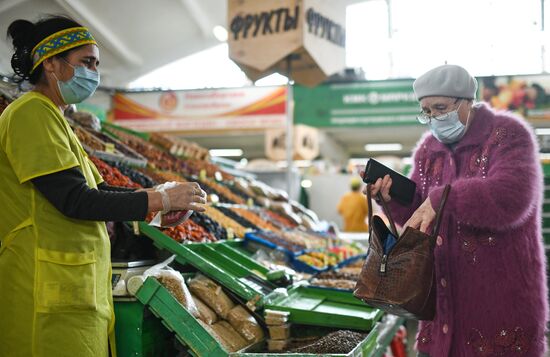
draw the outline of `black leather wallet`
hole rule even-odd
[[[413,202],[416,189],[416,183],[413,181],[373,159],[369,159],[366,165],[363,180],[366,183],[375,183],[378,178],[382,178],[389,174],[392,180],[392,185],[390,189],[390,196],[403,204],[409,205]]]

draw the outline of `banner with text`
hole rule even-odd
[[[114,123],[135,130],[149,132],[226,130],[284,128],[286,121],[286,87],[245,87],[239,88],[174,91],[144,92],[138,93],[118,93],[114,95],[113,102]]]
[[[315,127],[355,127],[389,125],[418,124],[416,117],[419,111],[419,107],[412,89],[413,80],[407,80],[360,82],[341,84],[330,84],[319,86],[315,88],[307,88],[298,86],[294,89],[295,111],[295,123],[303,124]]]

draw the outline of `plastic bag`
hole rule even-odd
[[[204,322],[210,325],[218,321],[218,317],[215,312],[211,309],[203,302],[197,297],[196,296],[192,294],[192,297],[199,311],[200,315],[200,319]]]
[[[168,266],[174,259],[175,255],[162,262],[152,267],[145,271],[143,275],[145,277],[152,276],[156,278],[164,287],[168,289],[173,296],[177,299],[180,304],[186,308],[189,313],[198,318],[200,317],[200,313],[182,276],[178,271],[174,270]]]
[[[177,210],[166,212],[162,211],[157,213],[149,224],[149,225],[157,227],[174,227],[180,224],[186,220],[191,216],[194,211],[190,210]],[[157,191],[164,191],[171,188],[175,187],[178,183],[173,181],[156,186],[155,189]]]
[[[257,342],[263,339],[264,335],[264,332],[254,317],[242,306],[238,305],[231,309],[227,316],[227,320],[235,330],[249,342]]]
[[[235,305],[227,295],[225,294],[220,286],[210,279],[198,273],[193,279],[189,281],[189,287],[191,291],[220,316],[225,319],[230,311]]]

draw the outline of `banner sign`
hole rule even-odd
[[[318,127],[356,127],[390,125],[419,124],[416,118],[420,109],[412,88],[413,79],[409,80],[379,81],[324,85],[313,88],[308,88],[297,86],[294,90],[295,112],[295,123]]]
[[[284,128],[286,121],[286,87],[244,87],[236,88],[202,90],[145,92],[137,93],[118,93],[113,96],[113,103],[114,123],[123,126],[139,131],[151,132],[184,131],[231,130],[254,129]]]

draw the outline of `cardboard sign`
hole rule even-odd
[[[293,160],[314,160],[319,154],[319,135],[317,129],[303,125],[295,125],[293,132]],[[269,159],[278,161],[286,159],[286,130],[281,129],[266,130],[265,141],[265,149],[266,155]]]
[[[229,57],[237,63],[250,79],[255,80],[274,72],[289,75],[289,63],[287,59],[291,56],[290,67],[290,75],[295,82],[309,86],[317,85],[331,75],[345,68],[345,6],[338,2],[327,0],[229,0],[228,7],[229,41]]]

